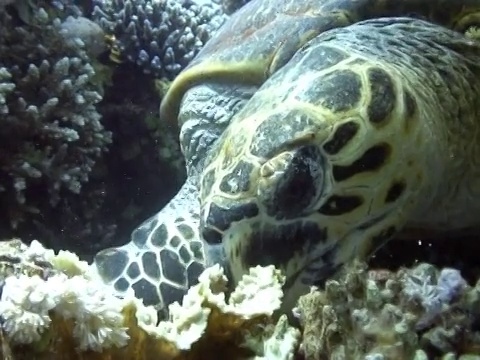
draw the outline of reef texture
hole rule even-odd
[[[227,279],[218,265],[207,269],[199,278],[199,284],[191,288],[184,298],[182,305],[175,303],[169,307],[170,320],[158,322],[156,309],[145,306],[131,295],[121,298],[115,297],[95,276],[89,265],[70,252],[61,251],[57,254],[44,248],[37,240],[27,247],[18,239],[0,243],[0,278],[3,284],[0,302],[2,352],[5,359],[136,359],[199,359],[218,358],[220,353],[224,359],[267,359],[292,360],[300,339],[300,332],[289,325],[286,316],[281,316],[277,323],[273,319],[273,313],[280,308],[284,278],[273,266],[252,268],[226,302]]]
[[[480,282],[471,287],[457,270],[449,268],[438,269],[424,262],[411,269],[403,268],[396,272],[385,270],[368,270],[364,263],[355,263],[347,267],[339,277],[327,281],[324,290],[315,289],[300,298],[292,314],[299,319],[299,329],[290,325],[286,314],[281,314],[284,276],[272,266],[251,268],[232,293],[228,294],[228,281],[219,265],[211,266],[200,275],[198,284],[189,289],[182,302],[169,305],[169,319],[161,322],[154,306],[146,306],[130,292],[125,297],[119,298],[99,280],[93,267],[68,251],[52,252],[35,240],[28,246],[18,240],[0,242],[0,334],[1,352],[4,359],[135,359],[189,360],[212,359],[291,360],[295,359],[402,360],[452,359],[477,360],[480,356],[480,333],[478,329],[480,310]]]
[[[129,61],[141,67],[144,71],[157,77],[172,80],[195,56],[214,32],[223,24],[227,17],[223,12],[221,5],[214,2],[198,0],[98,0],[94,9],[92,18],[110,35],[111,47],[110,59],[117,62]]]
[[[44,209],[54,207],[65,193],[79,194],[83,184],[87,182],[95,164],[106,150],[111,140],[111,134],[104,129],[96,105],[102,98],[103,94],[101,78],[94,67],[93,57],[105,49],[103,30],[99,26],[86,19],[78,18],[58,18],[47,8],[30,8],[30,2],[19,1],[0,10],[0,203],[0,212],[9,214],[8,219],[13,229],[27,216],[40,215]]]
[[[294,313],[299,319],[303,329],[303,341],[301,345],[301,351],[306,360],[335,359],[397,360],[414,359],[478,359],[480,354],[480,333],[478,327],[480,316],[480,282],[471,288],[457,270],[448,268],[437,270],[433,265],[422,263],[411,269],[402,269],[397,272],[391,272],[386,270],[368,271],[365,265],[357,263],[347,269],[339,279],[327,281],[323,291],[315,289],[300,299]]]

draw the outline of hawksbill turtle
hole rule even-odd
[[[95,258],[95,265],[102,279],[120,294],[131,288],[148,304],[156,304],[160,310],[181,297],[207,265],[220,262],[228,268],[230,276],[236,281],[252,266],[274,264],[286,274],[285,294],[293,300],[312,284],[319,284],[355,257],[366,257],[392,237],[413,228],[437,231],[458,231],[476,227],[480,210],[480,43],[476,41],[476,25],[480,19],[480,0],[253,0],[232,16],[172,84],[160,107],[160,120],[178,122],[181,148],[186,160],[188,178],[176,196],[159,212],[137,228],[126,245],[101,251]]]

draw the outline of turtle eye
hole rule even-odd
[[[259,186],[259,198],[262,199],[270,214],[282,218],[288,218],[297,217],[310,209],[311,205],[315,203],[322,191],[324,174],[323,167],[323,158],[318,147],[314,145],[308,145],[280,154],[264,164],[260,170],[261,181],[264,186]]]

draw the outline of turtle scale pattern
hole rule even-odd
[[[226,266],[237,281],[248,267],[258,264],[275,264],[287,274],[286,293],[292,302],[311,284],[321,282],[354,256],[365,257],[407,225],[439,229],[471,226],[480,202],[477,163],[480,158],[479,105],[475,103],[480,93],[479,71],[480,48],[477,42],[464,36],[464,32],[478,22],[480,1],[360,0],[305,1],[293,0],[254,0],[234,14],[173,83],[159,108],[162,121],[179,121],[181,147],[186,160],[188,179],[168,205],[133,232],[131,241],[122,247],[103,250],[96,256],[95,264],[102,279],[121,294],[131,287],[146,302],[164,311],[168,304],[181,298],[206,266],[218,262]]]

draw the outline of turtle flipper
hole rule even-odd
[[[131,287],[137,297],[142,299],[146,305],[154,305],[166,315],[167,305],[175,301],[181,301],[188,288],[197,283],[198,277],[205,268],[207,259],[206,249],[198,234],[199,217],[196,211],[198,198],[196,186],[188,180],[179,192],[161,211],[144,222],[133,232],[129,243],[121,247],[105,249],[97,254],[94,260],[94,265],[100,277],[107,285],[111,285],[116,293],[120,295],[125,294]]]

